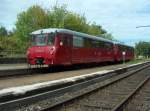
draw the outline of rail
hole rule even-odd
[[[139,84],[137,88],[128,95],[124,100],[113,109],[110,111],[123,111],[124,109],[124,107],[127,103],[128,105],[129,100],[133,98],[132,97],[145,85],[150,79],[150,77],[149,75],[146,79],[145,77],[145,80]]]

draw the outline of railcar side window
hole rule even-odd
[[[32,46],[36,45],[36,37],[37,36],[33,35],[31,37],[31,42],[32,44],[31,43]]]
[[[127,47],[125,46],[121,46],[123,47],[123,51],[126,51],[127,49]]]
[[[124,51],[124,47],[121,45],[119,45],[119,47],[120,51]]]
[[[73,46],[76,47],[83,47],[84,45],[84,41],[82,37],[73,36]]]
[[[111,50],[112,48],[112,44],[111,43],[107,43],[106,41],[105,46],[105,47],[107,50]]]
[[[84,38],[84,47],[87,48],[91,48],[92,47],[92,43],[91,39],[87,38]]]
[[[103,45],[105,45],[103,41],[99,41],[99,48],[104,48],[105,46]]]
[[[92,41],[92,48],[99,48],[99,41],[93,40]]]
[[[128,51],[130,52],[134,52],[134,49],[132,47],[128,47]]]
[[[70,42],[69,36],[68,38],[66,34],[61,34],[61,39],[62,45],[69,46],[70,46],[71,43]]]

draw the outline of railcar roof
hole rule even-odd
[[[40,29],[35,31],[31,33],[31,35],[40,34],[42,33],[40,32],[45,33],[50,33],[54,32],[55,34],[55,32],[66,33],[78,36],[85,37],[97,40],[99,40],[107,42],[114,43],[113,41],[106,39],[104,39],[104,38],[91,35],[83,33],[70,30],[66,29],[56,28],[48,28],[46,29]]]
[[[114,43],[120,46],[131,47],[129,48],[133,48],[135,47],[131,46],[121,43]]]

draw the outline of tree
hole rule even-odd
[[[33,31],[41,28],[47,28],[48,26],[48,17],[45,11],[39,6],[35,5],[35,6],[30,7],[28,10],[23,12],[18,15],[16,25],[16,33],[18,37],[20,37],[21,40],[27,42],[28,38],[29,38],[29,34]]]
[[[55,5],[52,9],[53,10],[49,10],[47,13],[49,18],[49,27],[53,27],[56,28],[56,27],[60,28],[64,28],[64,23],[66,15],[68,12],[66,8],[66,5],[60,6]]]
[[[86,33],[87,31],[87,27],[86,20],[84,16],[81,16],[77,14],[73,13],[71,13],[71,12],[67,14],[64,21],[64,28],[67,29],[74,30],[75,31],[82,32]]]
[[[1,26],[0,29],[0,36],[7,36],[7,31],[5,27]]]
[[[102,37],[106,38],[107,39],[116,41],[112,35],[113,34],[108,33],[104,33],[103,35],[102,33]]]
[[[88,26],[88,30],[87,33],[92,35],[104,37],[102,35],[106,33],[106,31],[102,29],[103,28],[99,25],[97,25],[94,21],[92,24]]]
[[[149,59],[150,55],[150,42],[139,41],[141,42],[137,43],[135,47],[136,51],[136,55],[138,56],[142,56],[147,58],[148,57]]]

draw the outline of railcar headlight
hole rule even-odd
[[[55,47],[53,45],[52,50],[55,50]]]

